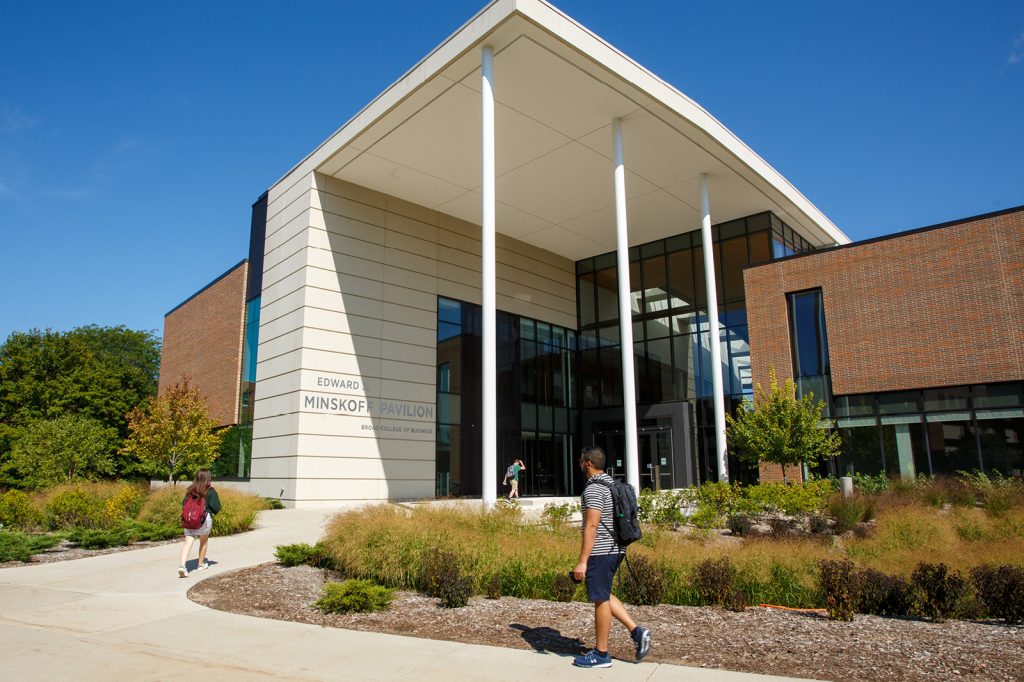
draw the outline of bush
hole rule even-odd
[[[1024,568],[1010,565],[980,565],[971,570],[971,576],[978,598],[984,605],[991,616],[1003,619],[1008,623],[1021,623],[1024,619]]]
[[[553,578],[551,587],[551,591],[555,601],[562,602],[571,602],[575,596],[579,584],[573,580],[567,573],[558,573]]]
[[[733,535],[740,536],[744,536],[750,531],[754,524],[754,519],[748,514],[739,513],[730,515],[727,520],[727,527]]]
[[[70,487],[55,493],[46,501],[45,506],[46,527],[52,530],[57,530],[77,527],[86,528],[100,527],[105,525],[102,510],[98,508],[82,488],[76,487]]]
[[[639,522],[647,524],[676,524],[684,522],[685,518],[682,507],[690,504],[695,495],[695,491],[691,489],[676,491],[660,491],[656,492],[649,489],[642,489],[637,501]]]
[[[313,567],[332,568],[332,560],[321,544],[311,545],[303,543],[288,545],[281,545],[276,547],[275,556],[280,563],[287,567],[293,567],[301,565],[308,565]]]
[[[285,507],[281,500],[276,498],[271,498],[267,497],[269,498],[264,498],[267,504],[267,508],[271,510],[277,510],[284,509]]]
[[[855,491],[870,494],[878,494],[886,491],[889,487],[890,482],[886,474],[882,473],[875,475],[870,475],[855,473],[852,477]]]
[[[781,538],[796,535],[796,526],[793,520],[779,517],[769,519],[769,525],[771,528],[772,537]]]
[[[820,514],[815,514],[810,517],[808,521],[808,530],[813,535],[825,535],[829,533],[831,529],[831,524],[829,518]]]
[[[32,555],[40,552],[59,543],[62,538],[52,535],[33,535],[17,532],[0,530],[0,562],[16,561],[29,562]]]
[[[102,549],[118,546],[122,546],[144,541],[160,541],[178,537],[182,533],[180,528],[135,521],[125,521],[112,528],[73,528],[66,538],[84,549]]]
[[[917,611],[923,617],[941,621],[955,613],[958,602],[965,592],[966,582],[957,572],[950,573],[947,566],[943,563],[933,564],[921,562],[911,575],[911,581],[918,589]]]
[[[693,573],[693,586],[700,597],[706,604],[719,605],[725,605],[734,589],[736,577],[736,572],[728,558],[723,558],[717,560],[707,559],[697,564]]]
[[[178,486],[166,486],[151,492],[145,501],[136,517],[138,520],[165,526],[170,525],[180,527],[181,521],[182,499],[185,495],[186,487]]]
[[[857,595],[857,587],[853,570],[853,563],[847,560],[840,561],[828,560],[821,560],[819,564],[819,588],[823,598],[828,615],[831,620],[851,621],[854,614]]]
[[[214,517],[211,536],[219,537],[246,531],[252,529],[258,512],[269,508],[269,503],[264,498],[225,487],[216,490],[223,506]],[[171,525],[180,528],[182,501],[188,486],[177,485],[160,488],[149,495],[138,514],[137,519],[164,526]]]
[[[855,527],[857,523],[869,521],[874,517],[874,502],[872,498],[857,494],[848,498],[836,493],[829,500],[827,506],[827,513],[835,522],[834,530],[837,535],[843,534]]]
[[[255,522],[257,514],[261,511],[269,509],[269,505],[265,499],[254,494],[245,493],[227,487],[217,490],[222,506],[221,511],[214,516],[211,536],[216,537],[231,535],[251,530]],[[178,499],[178,518],[180,523],[180,498]]]
[[[127,520],[134,519],[140,511],[147,498],[147,491],[141,487],[122,482],[116,493],[105,501],[103,507],[104,525],[115,525]]]
[[[3,528],[27,531],[35,530],[41,527],[43,522],[43,516],[39,509],[34,505],[29,495],[19,490],[10,490],[0,496],[0,524]]]
[[[316,608],[326,613],[374,612],[388,609],[394,596],[393,590],[375,584],[371,581],[363,579],[349,579],[342,582],[331,582],[324,585],[324,596],[313,604]]]
[[[873,569],[867,569],[857,573],[856,580],[859,590],[857,602],[857,612],[887,617],[905,616],[911,612],[914,602],[914,593],[912,585],[902,576],[894,575],[889,575]]]
[[[466,605],[472,593],[472,582],[470,578],[463,575],[456,555],[439,548],[434,548],[424,557],[419,581],[423,592],[429,596],[439,598],[445,608],[458,608]]]
[[[544,506],[541,517],[552,529],[560,529],[569,523],[575,513],[579,511],[579,504],[572,502],[566,502],[564,503],[549,503]]]
[[[743,612],[750,604],[750,595],[745,589],[739,588],[734,588],[730,594],[724,605],[727,610],[737,612]]]
[[[500,599],[502,595],[502,582],[500,574],[496,573],[491,576],[491,577],[486,584],[486,597],[489,599]]]
[[[657,605],[664,601],[668,582],[663,570],[658,564],[642,555],[634,555],[632,559],[620,566],[618,573],[619,590],[623,600],[629,603],[637,605]]]

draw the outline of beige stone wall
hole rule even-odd
[[[427,498],[434,495],[436,392],[436,299],[440,295],[480,304],[480,227],[408,202],[314,173],[285,186],[290,178],[270,191],[257,377],[259,392],[255,408],[252,481],[259,491],[299,506],[333,505],[343,501]],[[501,235],[497,239],[497,308],[573,328],[576,321],[574,264],[568,260]]]

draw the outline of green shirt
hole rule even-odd
[[[211,487],[207,492],[206,499],[206,510],[215,516],[221,509],[221,503],[218,495],[215,489]],[[182,500],[182,506],[183,506],[188,497],[187,491]]]
[[[518,481],[519,474],[522,469],[522,467],[518,464],[514,464],[513,467],[513,474],[512,479]]]

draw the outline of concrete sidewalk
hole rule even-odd
[[[163,680],[196,676],[219,680],[287,679],[292,680],[512,680],[558,678],[562,680],[690,680],[706,682],[739,682],[782,678],[650,663],[634,664],[617,660],[611,669],[583,670],[572,667],[570,658],[553,654],[336,629],[236,615],[208,609],[188,600],[185,593],[198,579],[272,560],[275,545],[318,540],[330,512],[315,510],[279,510],[262,514],[256,531],[210,541],[211,570],[181,579],[175,574],[180,545],[173,544],[65,562],[0,569],[0,662],[6,679]]]

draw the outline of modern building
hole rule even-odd
[[[938,323],[923,342],[910,329],[871,315],[876,327],[843,326],[871,276],[888,284],[906,261],[887,256],[913,234],[856,246],[787,181],[700,106],[542,0],[495,0],[456,32],[286,174],[254,205],[240,393],[253,404],[250,486],[295,506],[333,505],[340,501],[467,496],[495,499],[506,463],[519,456],[528,463],[521,486],[525,495],[573,495],[583,484],[575,464],[580,445],[599,442],[610,452],[613,472],[641,488],[666,489],[722,478],[753,480],[759,475],[727,457],[723,419],[773,367],[825,398],[845,435],[867,443],[877,432],[878,461],[887,472],[907,458],[899,449],[915,428],[888,420],[883,392],[918,391],[920,431],[933,431],[928,411],[928,389],[965,386],[972,425],[991,417],[1009,450],[1006,473],[1020,470],[1021,211],[969,222],[976,230],[936,229],[919,233],[998,240],[969,246],[979,253],[1004,253],[1005,276],[993,288],[981,273],[961,274],[952,296],[1003,296],[956,313],[961,325],[1000,309],[1009,321],[985,339],[1007,349],[1001,372],[973,373],[986,359],[942,375],[909,370],[890,382],[887,362],[858,353],[858,328],[888,332],[893,342],[872,338],[883,351],[907,340],[918,354],[942,342]],[[931,280],[923,272],[905,275],[908,306],[951,283],[946,274]],[[867,448],[849,448],[832,470],[877,468]],[[872,405],[875,432],[853,419],[849,402]],[[980,398],[982,389],[1016,399],[991,408]],[[809,328],[817,334],[812,351],[802,335]],[[935,434],[921,452],[941,446]],[[897,454],[886,459],[892,432]]]

